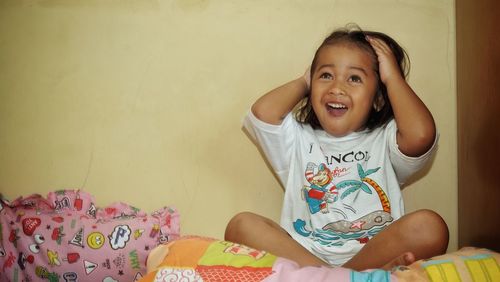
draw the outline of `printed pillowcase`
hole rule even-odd
[[[2,198],[0,200],[0,268],[0,281],[110,281],[138,281],[146,272],[146,259],[150,250],[157,246],[179,238],[180,231],[179,214],[174,207],[165,207],[148,215],[136,208],[123,203],[116,203],[104,208],[95,207],[94,198],[89,194],[79,190],[63,190],[51,192],[44,198],[37,194],[10,202]]]

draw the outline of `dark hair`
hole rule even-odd
[[[373,59],[374,63],[374,67],[378,81],[377,92],[375,97],[381,96],[384,102],[382,107],[377,110],[372,108],[365,126],[370,130],[383,125],[393,118],[394,114],[391,106],[389,100],[386,87],[380,79],[377,56],[374,50],[366,38],[366,36],[383,40],[391,49],[398,63],[402,77],[406,78],[409,72],[410,63],[408,55],[405,51],[394,39],[383,33],[371,31],[364,31],[355,25],[349,25],[344,28],[336,30],[327,37],[319,47],[316,52],[310,68],[311,72],[311,81],[316,67],[319,53],[326,46],[330,46],[338,44],[351,44],[367,52]],[[300,122],[310,124],[314,129],[322,128],[316,115],[313,110],[310,98],[311,94],[310,89],[306,96],[301,102],[295,112],[295,118]]]

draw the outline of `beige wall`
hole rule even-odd
[[[451,249],[456,247],[457,213],[455,59],[454,0],[319,1],[299,0],[218,1],[174,0],[157,1],[45,0],[0,0],[0,191],[10,198],[64,188],[81,188],[95,195],[100,206],[121,200],[150,211],[165,205],[175,205],[181,212],[183,233],[222,237],[225,225],[231,216],[239,211],[251,210],[278,220],[283,192],[253,145],[241,131],[240,120],[253,101],[267,90],[303,73],[317,46],[328,32],[349,22],[355,22],[365,29],[376,29],[390,34],[406,47],[412,60],[411,83],[434,114],[441,133],[439,152],[431,168],[405,190],[408,211],[420,208],[434,208],[446,218],[451,230]]]

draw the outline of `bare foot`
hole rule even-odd
[[[406,252],[395,258],[383,266],[382,269],[389,270],[393,269],[394,267],[401,266],[406,266],[412,264],[414,261],[415,263],[415,257],[413,253],[409,252]]]

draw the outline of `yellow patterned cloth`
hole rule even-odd
[[[393,272],[393,275],[397,277],[399,281],[448,281],[452,282],[457,281],[500,281],[500,254],[486,249],[481,249],[469,247],[463,248],[458,251],[439,256],[434,257],[428,260],[420,260],[408,266],[400,267]]]

